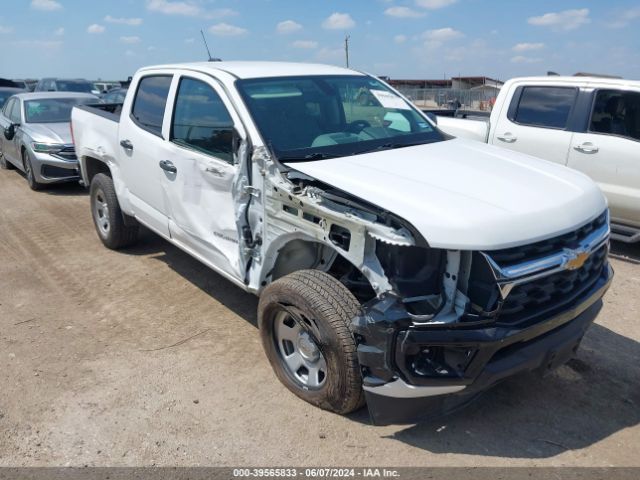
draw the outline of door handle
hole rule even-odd
[[[133,150],[133,144],[128,140],[121,140],[120,142],[120,146],[126,150]]]
[[[499,140],[508,143],[514,143],[517,139],[518,138],[509,132],[507,132],[502,135],[498,135],[497,138]]]
[[[161,168],[170,173],[177,173],[177,169],[173,163],[171,161],[167,160],[163,160],[159,162],[160,169]]]
[[[586,142],[575,146],[574,149],[583,153],[591,154],[599,152],[599,148],[595,145],[589,142]]]

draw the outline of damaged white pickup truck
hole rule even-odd
[[[520,371],[553,369],[571,357],[600,309],[613,274],[608,263],[609,223],[606,201],[594,183],[583,174],[529,156],[447,136],[393,89],[374,77],[351,70],[321,65],[247,62],[218,62],[149,67],[137,71],[123,104],[74,107],[72,123],[83,182],[90,187],[90,202],[97,233],[107,248],[121,248],[134,243],[141,223],[244,289],[260,296],[258,320],[265,351],[280,381],[295,394],[313,404],[344,415],[367,403],[374,424],[410,423],[461,406],[497,382]]]

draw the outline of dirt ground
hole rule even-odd
[[[263,353],[256,328],[256,300],[155,235],[146,232],[137,247],[116,253],[103,248],[93,229],[85,190],[70,184],[37,193],[29,190],[23,177],[15,171],[0,171],[0,466],[147,466],[151,465],[358,466],[535,466],[640,466],[640,246],[615,245],[612,262],[617,274],[598,321],[589,331],[577,358],[545,379],[527,373],[499,385],[466,410],[438,421],[415,426],[371,427],[365,410],[344,418],[315,408],[294,397],[277,381]]]

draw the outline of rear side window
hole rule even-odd
[[[569,116],[575,102],[577,93],[577,89],[573,88],[557,87],[524,87],[520,97],[514,120],[516,123],[533,126],[562,129],[566,127]]]
[[[636,92],[613,90],[600,90],[597,93],[590,121],[590,131],[600,133],[620,136],[636,140],[640,140],[640,93]]]
[[[233,140],[233,121],[221,98],[212,87],[201,81],[189,78],[183,78],[180,83],[176,97],[171,136],[171,141],[179,145],[194,149],[221,159],[230,163],[233,162],[232,146]]]
[[[142,128],[156,135],[161,136],[163,119],[170,86],[173,77],[169,75],[156,75],[142,78],[139,82],[131,113],[133,120]]]

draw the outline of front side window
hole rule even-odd
[[[189,78],[183,78],[180,83],[176,97],[170,140],[179,145],[191,148],[216,157],[231,163],[233,162],[233,121],[221,98],[212,87],[201,81]]]
[[[65,98],[45,99],[31,100],[25,101],[25,121],[28,123],[68,123],[71,119],[71,112],[74,106],[82,104],[95,103],[96,99],[89,97],[84,98]]]
[[[515,116],[515,122],[526,125],[550,128],[564,129],[567,125],[567,122],[575,101],[577,93],[577,89],[564,87],[524,87],[520,97],[518,107]]]
[[[444,136],[408,103],[375,78],[363,75],[335,76],[317,76],[268,78],[239,80],[236,84],[265,142],[281,161],[311,160],[352,155],[374,151],[428,143],[444,140]]]
[[[640,140],[640,93],[634,92],[615,90],[600,90],[597,93],[590,121],[590,131],[598,133],[622,136],[635,140]]]
[[[20,109],[21,103],[20,105],[20,100],[16,99],[15,99],[9,113],[9,117],[12,123],[20,124],[21,120],[21,114]]]
[[[2,109],[4,116],[10,119],[10,114],[13,104],[17,100],[9,98],[11,99],[7,100]]]
[[[172,77],[168,75],[145,76],[140,80],[132,109],[131,115],[135,122],[144,129],[156,135],[161,136],[163,119],[170,86],[171,85]]]

